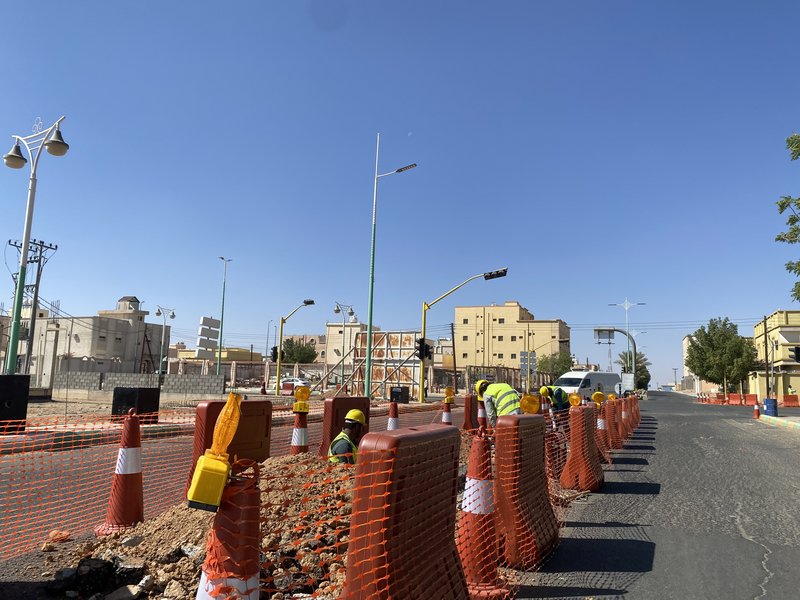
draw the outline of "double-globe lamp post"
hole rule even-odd
[[[163,307],[157,304],[157,310],[154,316],[162,316],[162,330],[160,352],[159,351],[160,358],[158,371],[159,375],[163,375],[165,371],[164,367],[165,355],[164,356],[166,340],[166,326],[167,315],[170,319],[174,319],[176,315],[173,309]]]
[[[315,301],[312,299],[306,299],[286,316],[281,318],[280,321],[277,358],[276,373],[276,396],[280,396],[280,388],[281,370],[282,354],[283,330],[285,322],[298,310],[305,306],[315,305]]]
[[[21,312],[24,292],[28,259],[28,254],[37,182],[36,173],[43,145],[49,154],[56,156],[65,156],[70,146],[63,140],[60,130],[60,123],[66,118],[63,116],[48,128],[44,130],[41,119],[37,118],[33,127],[33,134],[25,137],[13,135],[15,142],[11,150],[2,157],[7,167],[15,169],[22,169],[29,162],[22,154],[23,145],[30,160],[30,173],[25,222],[20,257],[19,269],[17,275],[13,314],[6,357],[5,374],[16,374]]]
[[[345,376],[345,338],[346,326],[345,317],[348,316],[351,320],[355,315],[352,305],[343,304],[335,301],[334,314],[342,313],[342,361],[341,370],[340,389],[343,389]],[[345,315],[345,309],[347,309],[347,313]]]
[[[373,340],[373,302],[376,229],[377,196],[378,180],[383,177],[407,171],[416,167],[416,162],[386,173],[379,174],[379,163],[380,133],[377,133],[377,139],[375,169],[372,218],[370,268],[369,284],[367,330],[367,340],[365,374],[365,394],[369,399],[372,394],[372,362]]]
[[[420,403],[425,402],[425,358],[430,358],[427,356],[426,333],[426,318],[427,310],[443,299],[471,281],[482,277],[487,280],[504,277],[507,275],[507,268],[478,274],[471,277],[446,292],[436,299],[429,303],[423,302],[422,309],[422,315],[421,338],[419,342],[419,347],[418,354],[420,362],[419,393],[418,399]]]

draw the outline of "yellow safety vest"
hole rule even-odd
[[[344,431],[341,431],[332,441],[329,447],[328,456],[328,461],[334,464],[344,463],[348,462],[348,457],[341,455],[336,455],[332,453],[333,445],[338,441],[343,439],[347,441],[351,449],[353,465],[357,462],[357,456],[358,448]]]
[[[517,392],[509,385],[505,383],[495,383],[488,386],[483,395],[489,395],[494,398],[496,415],[499,417],[520,410],[520,398]]]

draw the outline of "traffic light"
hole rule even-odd
[[[271,362],[275,363],[276,361],[277,363],[278,353],[278,347],[274,345],[271,349]]]
[[[420,360],[424,360],[426,356],[426,348],[427,344],[426,344],[424,339],[422,338],[416,340],[416,349],[415,354]]]
[[[428,359],[433,359],[432,348],[429,344],[425,344],[425,358]]]
[[[800,346],[795,346],[797,347],[792,347],[790,350],[790,358],[796,362],[800,362]]]

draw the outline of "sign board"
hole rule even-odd
[[[220,326],[220,320],[215,319],[210,317],[202,317],[200,321],[200,327],[206,327],[210,329],[219,330]]]
[[[211,360],[215,357],[215,351],[218,346],[218,342],[220,321],[211,317],[201,317],[200,322],[200,326],[198,330],[197,347],[195,351],[195,357],[200,359]]]
[[[594,328],[594,336],[598,343],[610,343],[614,338],[614,329]]]
[[[629,391],[635,391],[634,384],[634,377],[632,373],[621,373],[622,387],[622,392]]]
[[[520,353],[520,369],[526,371],[528,370],[528,364],[530,359],[530,370],[535,373],[536,369],[537,361],[536,352],[531,352],[529,353],[524,351]]]
[[[195,357],[199,359],[209,360],[213,360],[215,358],[215,354],[213,351],[199,348],[195,350]]]

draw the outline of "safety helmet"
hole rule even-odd
[[[356,409],[352,409],[346,414],[345,419],[345,423],[358,423],[362,425],[366,425],[366,419],[364,413],[360,410]]]
[[[546,386],[542,386],[540,389],[540,395],[546,397],[550,396],[550,389]]]
[[[481,397],[482,399],[483,394],[481,390],[484,384],[488,386],[489,384],[488,380],[481,379],[483,380],[478,380],[475,385],[475,390],[480,399]]]

